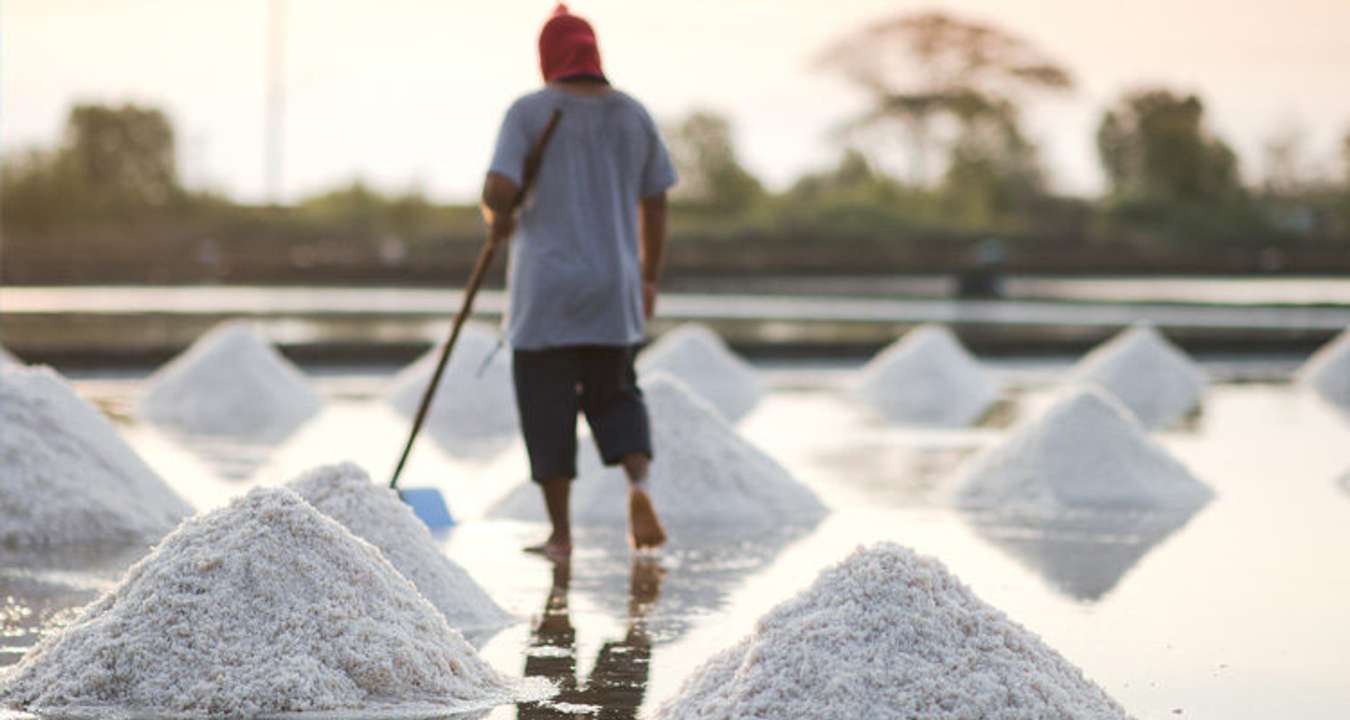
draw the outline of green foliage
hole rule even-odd
[[[77,105],[72,109],[67,122],[62,152],[66,155],[84,189],[100,201],[115,207],[148,207],[163,206],[177,199],[181,193],[177,175],[174,131],[167,117],[160,110],[129,104],[116,108],[97,105]]]
[[[49,217],[65,213],[80,215],[128,214],[179,204],[185,196],[177,177],[174,130],[162,111],[130,104],[118,107],[84,104],[75,106],[70,110],[60,145],[54,151],[31,151],[4,165],[3,189],[10,212],[33,217]]]
[[[294,207],[294,214],[298,221],[311,225],[343,228],[345,232],[365,236],[402,241],[423,242],[440,234],[475,235],[483,230],[477,209],[470,207],[435,205],[419,190],[393,195],[382,193],[355,179],[348,185],[303,199]]]
[[[1164,88],[1150,88],[1127,94],[1105,112],[1097,133],[1098,154],[1112,190],[1105,205],[1107,222],[1146,233],[1156,241],[1192,243],[1199,240],[1220,239],[1240,242],[1255,236],[1268,235],[1273,231],[1268,216],[1260,211],[1242,185],[1235,153],[1206,127],[1202,100],[1193,95],[1183,95]]]
[[[730,121],[723,116],[707,111],[699,111],[691,114],[667,132],[670,151],[681,181],[676,188],[677,199],[710,210],[723,213],[744,211],[764,197],[764,190],[760,182],[741,165],[736,153]]]
[[[941,186],[941,193],[951,217],[960,219],[965,228],[1016,227],[1037,199],[1044,195],[1044,181],[1036,147],[1023,136],[1011,110],[1006,113],[987,115],[967,122],[952,149],[948,167]]]
[[[836,167],[824,172],[806,175],[799,179],[787,193],[787,198],[794,204],[802,205],[831,200],[844,200],[855,203],[888,204],[895,203],[902,192],[900,184],[889,176],[876,170],[863,153],[856,148],[849,148],[844,153]]]
[[[1205,125],[1203,103],[1195,95],[1183,96],[1166,89],[1148,89],[1129,94],[1106,112],[1096,134],[1099,156],[1116,198],[1155,203],[1228,201],[1242,193],[1236,156],[1226,143],[1214,136]]]
[[[1058,198],[1048,193],[1036,146],[1021,131],[1018,106],[1005,86],[884,99],[902,113],[938,113],[951,122],[944,171],[933,183],[905,182],[885,172],[866,146],[848,146],[834,166],[801,176],[786,192],[770,193],[739,161],[729,120],[710,112],[694,113],[666,132],[682,178],[672,216],[671,266],[674,272],[873,272],[964,267],[983,238],[1000,239],[1013,265],[1023,269],[1173,268],[1178,259],[1192,269],[1256,267],[1252,259],[1302,256],[1305,269],[1343,255],[1350,232],[1350,134],[1344,139],[1345,183],[1302,177],[1295,157],[1283,179],[1251,192],[1241,185],[1235,154],[1206,128],[1201,101],[1160,89],[1127,95],[1107,111],[1097,137],[1101,160],[1112,182],[1105,199]],[[177,183],[172,126],[159,110],[130,106],[73,108],[58,147],[10,155],[2,167],[7,275],[31,281],[121,279],[179,282],[205,278],[245,282],[294,282],[315,277],[330,281],[446,282],[467,271],[484,236],[477,206],[436,204],[419,191],[388,194],[357,180],[286,207],[239,205],[227,197],[188,193]],[[1056,73],[1029,65],[1006,75],[1053,84]],[[988,59],[974,58],[973,78],[998,77]]]

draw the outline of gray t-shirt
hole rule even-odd
[[[520,212],[517,228],[511,242],[508,268],[509,306],[506,323],[511,347],[524,350],[581,345],[630,345],[640,341],[644,329],[639,258],[638,206],[641,199],[664,192],[676,182],[675,171],[652,118],[638,101],[617,90],[601,96],[582,96],[548,87],[520,98],[507,110],[489,170],[521,184],[526,155],[539,139],[554,109],[562,110],[562,118],[544,154],[535,185]]]

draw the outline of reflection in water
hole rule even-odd
[[[912,445],[879,438],[873,441],[855,444],[849,447],[819,451],[812,455],[812,460],[824,467],[848,470],[840,473],[840,480],[866,492],[869,498],[898,507],[924,506],[942,502],[944,490],[955,469],[978,450],[978,446],[938,446]]]
[[[605,643],[584,686],[577,675],[576,632],[571,622],[568,601],[571,578],[570,561],[553,565],[552,582],[542,615],[533,632],[525,663],[524,676],[548,678],[558,686],[559,694],[548,701],[518,705],[519,720],[538,720],[585,717],[612,719],[624,718],[635,719],[644,699],[651,662],[651,641],[645,619],[659,596],[663,570],[653,558],[638,557],[631,561],[627,599],[627,631],[622,639]]]
[[[49,633],[69,623],[81,607],[94,600],[99,592],[91,588],[76,588],[35,577],[7,577],[0,578],[0,667],[16,664],[27,651]]]
[[[0,546],[0,667],[17,663],[25,652],[49,633],[69,623],[81,607],[92,601],[104,590],[112,586],[124,570],[148,551],[145,545],[77,545],[49,548],[16,548]]]
[[[262,442],[249,439],[220,436],[197,436],[165,431],[165,435],[196,456],[220,478],[229,481],[240,482],[248,480],[265,464],[280,442]]]
[[[703,617],[722,609],[730,592],[746,578],[769,565],[788,544],[807,535],[819,522],[786,526],[776,530],[751,536],[737,533],[735,528],[708,527],[697,533],[687,528],[674,536],[663,550],[662,563],[668,575],[660,605],[647,615],[646,624],[650,637],[658,644],[671,642],[682,636]],[[598,555],[587,558],[585,573],[573,578],[573,589],[585,595],[612,616],[620,617],[625,611],[622,601],[624,588],[629,579],[629,553],[626,534],[623,528],[588,528],[576,534],[578,543],[604,549]]]
[[[1141,514],[1135,513],[1082,512],[1046,518],[1010,517],[990,517],[968,512],[967,519],[978,535],[1007,552],[1058,591],[1073,599],[1085,602],[1096,602],[1113,590],[1124,576],[1156,546],[1187,523],[1196,511]]]

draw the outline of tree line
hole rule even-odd
[[[1038,147],[1023,129],[1025,109],[1043,97],[1073,92],[1072,72],[1014,33],[977,21],[931,12],[905,15],[869,25],[822,50],[815,64],[868,94],[868,109],[837,129],[840,157],[833,167],[804,175],[782,192],[771,192],[740,161],[729,117],[698,110],[664,129],[682,179],[675,200],[671,262],[674,273],[803,272],[893,272],[956,269],[970,262],[974,247],[999,243],[1013,269],[1051,271],[1147,271],[1350,270],[1350,131],[1344,136],[1340,177],[1305,177],[1298,171],[1294,139],[1271,144],[1267,179],[1255,185],[1244,184],[1237,154],[1208,124],[1202,98],[1170,87],[1146,87],[1127,92],[1102,111],[1094,142],[1108,190],[1094,199],[1052,193]],[[474,207],[437,204],[419,193],[384,194],[358,181],[283,207],[247,206],[219,195],[185,188],[179,176],[174,128],[163,111],[145,106],[80,104],[71,109],[58,146],[5,157],[0,179],[4,244],[0,276],[10,281],[136,280],[154,257],[156,280],[349,281],[409,278],[441,283],[458,273],[481,233]]]
[[[683,175],[682,200],[712,216],[742,217],[766,206],[762,221],[779,218],[785,226],[825,235],[841,223],[896,233],[918,226],[961,234],[980,233],[1013,236],[1070,234],[1083,242],[1134,247],[1226,246],[1270,251],[1301,243],[1331,243],[1350,250],[1350,127],[1342,140],[1339,176],[1304,177],[1297,167],[1297,138],[1272,141],[1267,159],[1273,167],[1265,181],[1251,188],[1244,183],[1235,151],[1209,126],[1201,97],[1172,87],[1141,87],[1125,93],[1101,112],[1094,143],[1108,189],[1098,198],[1061,197],[1050,192],[1038,148],[1023,130],[1022,112],[1039,97],[1073,91],[1072,73],[1019,37],[995,27],[941,13],[919,13],[879,22],[841,39],[822,53],[817,66],[839,75],[872,98],[866,111],[840,129],[843,152],[835,168],[803,177],[776,197],[744,168],[734,149],[732,121],[714,112],[696,112],[668,130]],[[900,154],[909,170],[898,177],[880,169],[895,165]]]

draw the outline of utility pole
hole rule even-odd
[[[283,147],[285,100],[285,26],[286,0],[269,0],[267,31],[266,100],[264,124],[265,138],[264,160],[266,201],[272,205],[280,205],[282,198],[284,152]]]

